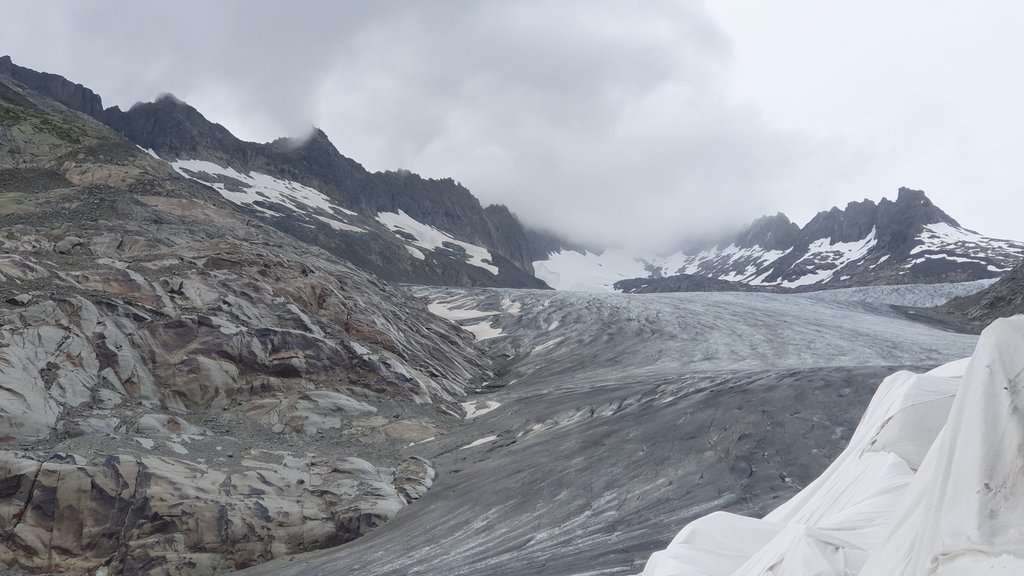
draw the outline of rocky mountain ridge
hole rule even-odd
[[[138,146],[167,161],[198,160],[242,174],[256,173],[317,190],[359,224],[347,227],[331,226],[293,205],[283,211],[271,202],[252,214],[287,233],[321,247],[391,282],[473,286],[544,287],[534,276],[531,262],[545,255],[558,240],[527,228],[503,205],[482,206],[469,190],[451,179],[426,179],[407,171],[372,173],[338,151],[324,132],[316,128],[308,138],[283,138],[264,144],[241,141],[222,126],[205,118],[199,111],[171,95],[164,95],[153,102],[139,103],[125,111],[116,106],[104,109],[99,95],[58,75],[39,72],[15,65],[7,56],[0,58],[0,73],[69,107],[102,122]],[[466,265],[463,253],[442,245],[425,253],[422,246],[396,235],[376,220],[377,214],[404,213],[417,222],[458,240],[491,252],[488,259],[497,271]],[[195,179],[211,184],[218,177],[195,173]]]
[[[667,256],[616,254],[613,258],[572,246],[556,236],[528,229],[503,205],[484,206],[466,189],[452,179],[425,179],[408,171],[368,172],[359,163],[342,155],[320,129],[303,139],[284,138],[263,144],[242,141],[189,105],[170,95],[124,109],[103,106],[99,95],[58,75],[35,72],[1,57],[0,73],[102,122],[187,177],[210,186],[260,220],[303,241],[320,247],[392,282],[465,286],[542,287],[546,284],[561,289],[613,289],[617,281],[624,291],[731,290],[803,290],[887,284],[960,282],[995,277],[1013,267],[1024,254],[1024,243],[988,238],[964,228],[919,191],[901,187],[895,200],[861,201],[823,211],[801,228],[782,214],[763,217],[725,241],[696,245]]]
[[[534,264],[542,279],[557,288],[565,288],[575,276],[585,277],[601,267],[599,286],[635,293],[715,289],[710,281],[718,281],[721,290],[800,291],[875,285],[962,282],[999,277],[1024,259],[1024,242],[989,238],[966,228],[931,202],[923,191],[900,188],[896,200],[850,202],[845,209],[834,208],[819,213],[801,228],[782,214],[760,218],[730,239],[668,256],[653,257],[560,252]],[[698,287],[693,278],[706,279]]]
[[[941,282],[964,281],[995,277],[1012,267],[1024,254],[1024,243],[991,239],[964,228],[954,219],[932,203],[922,191],[900,187],[896,200],[850,202],[843,210],[837,207],[818,213],[802,229],[783,215],[756,221],[732,242],[718,245],[690,258],[679,267],[689,273],[759,285],[835,287],[892,283]]]

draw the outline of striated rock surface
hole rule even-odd
[[[460,422],[460,397],[491,375],[467,333],[429,313],[420,301],[345,262],[252,219],[206,187],[187,179],[101,124],[0,76],[0,373],[0,566],[36,573],[191,575],[221,573],[298,552],[328,547],[357,538],[385,522],[432,486],[433,466],[407,448]],[[66,100],[86,94],[69,90]]]
[[[406,485],[413,481],[404,475],[398,478],[358,458],[310,458],[279,452],[253,449],[236,456],[237,464],[218,466],[165,456],[95,455],[88,458],[68,452],[0,452],[0,474],[4,478],[0,516],[0,529],[5,534],[4,553],[23,559],[17,563],[30,570],[61,570],[104,574],[216,574],[247,566],[295,551],[330,547],[357,537],[389,520],[411,498]]]

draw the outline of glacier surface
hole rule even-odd
[[[440,473],[431,491],[382,528],[344,546],[254,567],[246,574],[502,575],[627,575],[640,573],[653,552],[664,549],[681,527],[716,510],[759,519],[808,486],[842,453],[880,381],[906,368],[922,371],[971,354],[978,337],[953,333],[910,321],[888,304],[901,301],[899,292],[870,288],[835,302],[807,294],[705,293],[639,295],[488,289],[412,288],[438,313],[461,325],[485,323],[502,334],[478,343],[505,368],[467,399],[465,425],[405,450],[433,461]],[[925,287],[906,298],[920,299],[932,288]],[[756,528],[767,540],[773,533]]]

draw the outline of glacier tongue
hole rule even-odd
[[[683,529],[665,550],[651,556],[643,576],[751,576],[769,574],[776,576],[844,575],[887,576],[892,574],[962,576],[1024,574],[1024,480],[1019,457],[1006,457],[1024,453],[1024,418],[1018,410],[1024,400],[1024,316],[997,321],[983,333],[972,360],[951,363],[924,374],[895,373],[882,383],[847,448],[820,477],[761,521],[721,512],[696,520]]]

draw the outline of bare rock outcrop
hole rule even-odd
[[[0,78],[0,276],[0,566],[37,573],[188,575],[220,573],[286,555],[341,544],[378,527],[431,486],[436,472],[408,446],[459,423],[459,398],[491,376],[470,335],[429,313],[420,301],[341,260],[253,220],[98,123]]]
[[[255,449],[241,456],[234,467],[218,467],[177,458],[157,456],[102,455],[89,458],[70,453],[38,453],[14,451],[0,452],[0,496],[0,530],[5,536],[0,551],[0,558],[31,570],[63,570],[99,574],[214,574],[244,567],[294,551],[324,548],[351,540],[389,520],[406,502],[422,494],[409,491],[411,480],[406,472],[399,480],[359,458],[311,458]]]

